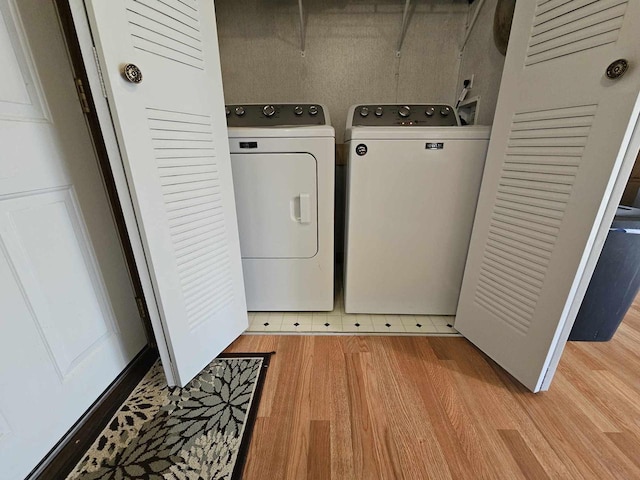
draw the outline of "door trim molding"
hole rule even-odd
[[[26,478],[26,480],[50,480],[65,478],[81,459],[118,409],[149,370],[158,357],[158,352],[147,345],[129,364],[92,405],[49,452]]]
[[[118,194],[116,180],[110,165],[107,148],[101,129],[94,99],[89,84],[88,76],[83,60],[79,41],[73,21],[69,2],[65,0],[54,0],[55,5],[60,21],[62,32],[75,76],[80,79],[85,87],[83,91],[90,111],[84,113],[88,128],[104,183],[105,188],[114,218],[133,287],[137,298],[141,298],[144,311],[140,311],[148,342],[152,347],[156,346],[152,328],[149,319],[149,314],[140,277],[126,223],[124,210]]]

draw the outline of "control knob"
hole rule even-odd
[[[227,117],[230,115],[231,111],[230,111],[229,107],[226,106],[225,108],[225,112]]]
[[[263,113],[266,117],[270,117],[274,115],[276,111],[275,107],[272,105],[267,105],[263,107],[262,111]]]
[[[361,106],[360,113],[359,111],[361,117],[367,117],[369,114],[369,108],[365,106],[363,106],[362,108]]]
[[[408,117],[411,113],[411,110],[409,106],[403,106],[399,108],[398,112],[400,116],[404,118]]]
[[[314,116],[318,114],[318,107],[314,105],[313,105],[309,107],[308,111],[310,115]]]
[[[294,113],[299,116],[303,114],[304,111],[302,107],[300,106],[295,106],[294,109]]]
[[[435,112],[435,108],[433,107],[428,107],[425,111],[425,115],[429,117],[431,117],[433,116]]]
[[[379,117],[381,117],[382,116],[384,112],[383,107],[379,106],[375,109],[375,115]]]
[[[243,116],[245,113],[245,109],[241,106],[239,106],[235,108],[235,114],[238,116]]]
[[[444,117],[448,116],[451,111],[452,110],[448,107],[445,107],[440,110],[440,115]]]

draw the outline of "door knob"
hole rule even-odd
[[[618,59],[609,65],[606,70],[606,76],[610,79],[617,79],[623,76],[626,72],[628,68],[628,63],[626,59]]]
[[[141,70],[137,66],[133,64],[126,64],[123,68],[123,75],[126,80],[132,83],[136,84],[141,82],[143,78]]]

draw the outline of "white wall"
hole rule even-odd
[[[297,2],[293,0],[216,0],[216,9],[226,103],[307,102],[323,103],[328,107],[336,133],[338,143],[342,143],[347,110],[352,104],[371,102],[401,102],[406,103],[453,102],[457,93],[456,87],[459,65],[458,46],[463,36],[469,8],[466,0],[413,0],[411,19],[400,58],[395,56],[396,44],[400,33],[404,3],[400,0],[303,0],[307,16],[306,57],[300,55],[299,17]]]
[[[501,55],[495,46],[493,38],[493,21],[497,0],[486,0],[463,53],[458,84],[458,92],[462,89],[464,79],[469,78],[471,74],[475,75],[473,88],[467,97],[481,96],[480,109],[476,123],[486,125],[492,125],[501,80],[505,57]],[[472,6],[471,15],[478,4],[477,0]]]

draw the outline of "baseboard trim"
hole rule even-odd
[[[158,357],[158,352],[147,345],[129,364],[73,426],[34,469],[26,478],[26,480],[60,480],[66,477],[90,447],[120,406],[133,390],[153,364]]]

